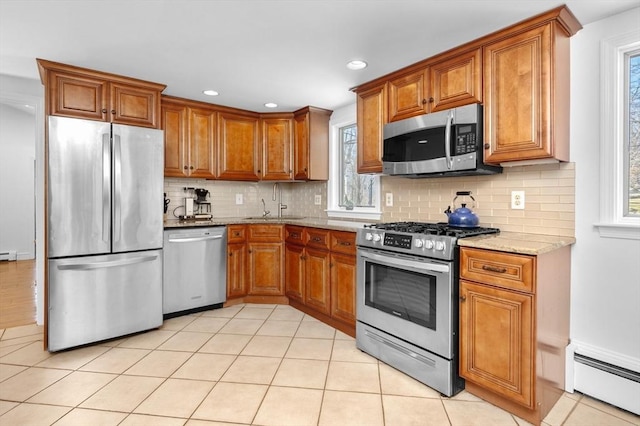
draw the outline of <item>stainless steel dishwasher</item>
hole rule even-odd
[[[219,307],[226,301],[226,265],[227,233],[226,226],[166,229],[164,233],[163,292],[163,315],[165,319],[184,314]]]

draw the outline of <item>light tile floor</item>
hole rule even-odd
[[[176,425],[205,426],[237,424],[249,425],[446,425],[462,426],[481,425],[526,425],[524,421],[464,391],[452,398],[441,397],[439,393],[356,349],[354,339],[286,305],[239,305],[168,320],[157,330],[73,350],[51,354],[42,350],[42,328],[34,325],[0,330],[0,425]],[[544,421],[545,425],[583,426],[588,425],[640,425],[640,417],[579,394],[565,394]]]

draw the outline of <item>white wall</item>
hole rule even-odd
[[[601,238],[594,224],[599,222],[599,191],[600,145],[611,143],[600,138],[600,40],[636,29],[640,20],[640,7],[630,11],[586,25],[571,41],[571,159],[576,165],[576,208],[575,233],[577,241],[572,252],[571,327],[571,339],[576,348],[576,352],[591,356],[594,350],[599,354],[598,358],[640,372],[640,240]]]
[[[35,186],[34,174],[35,168],[35,115],[6,104],[0,104],[0,173],[0,252],[11,251],[17,251],[18,260],[35,259],[35,216],[34,212]]]
[[[36,260],[37,306],[36,320],[38,324],[43,324],[44,320],[44,89],[39,80],[27,79],[4,75],[0,75],[0,97],[3,101],[16,102],[22,102],[35,106],[34,123],[36,168],[35,173],[35,192]],[[4,200],[1,200],[0,208],[4,209]]]

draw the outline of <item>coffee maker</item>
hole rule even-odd
[[[211,211],[211,203],[207,201],[210,193],[207,189],[199,188],[186,187],[182,189],[188,194],[184,199],[184,215],[178,217],[183,220],[196,220],[201,219],[207,220],[212,218]]]

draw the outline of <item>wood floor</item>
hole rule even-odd
[[[0,261],[0,329],[24,325],[32,324],[36,322],[36,296],[35,273],[35,260],[20,260],[18,261]]]

